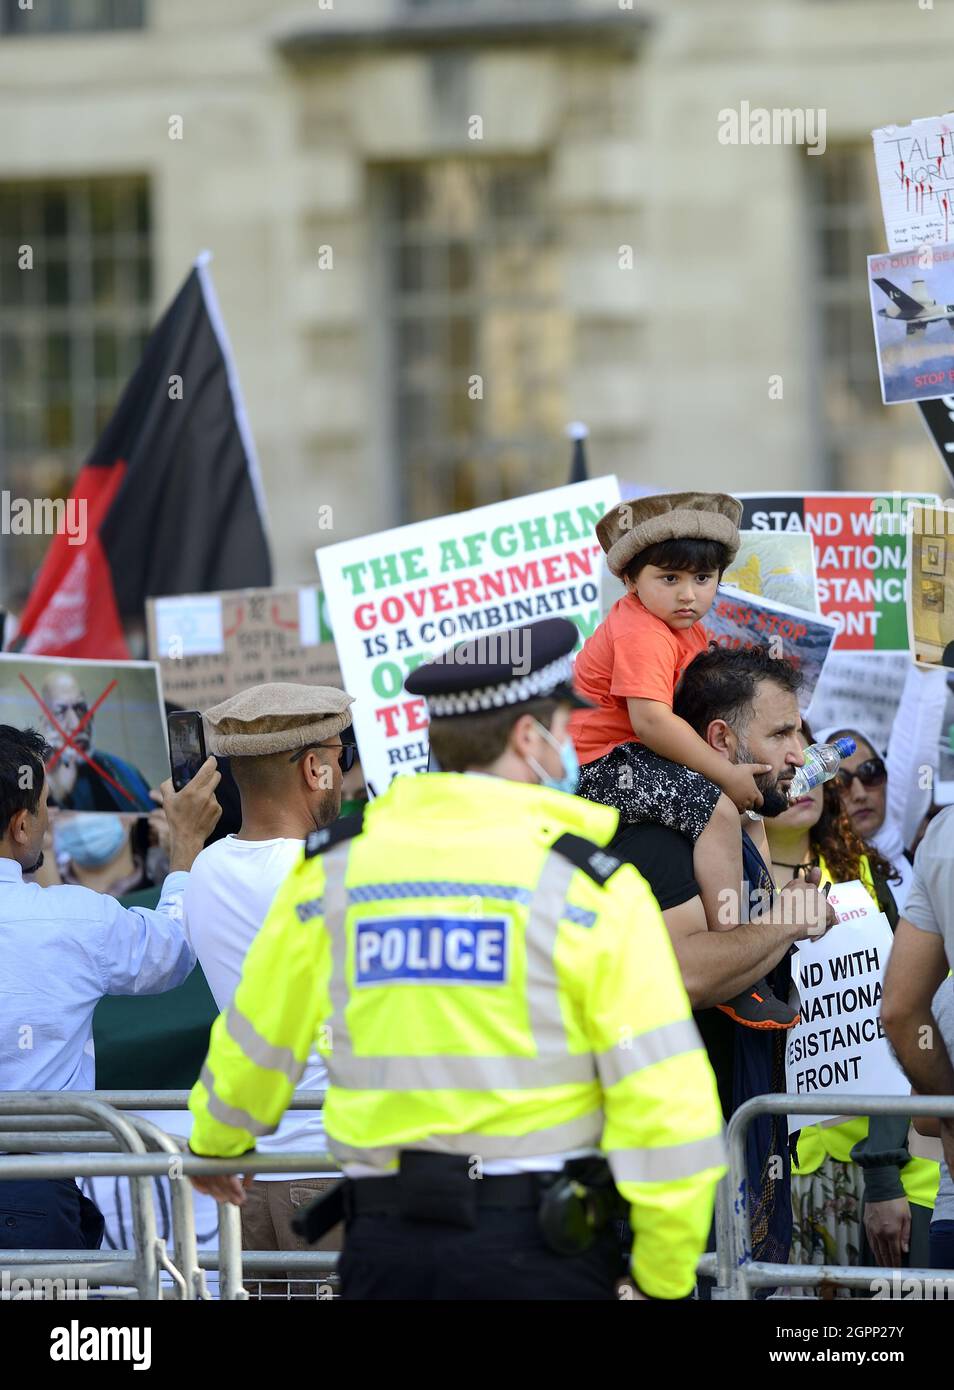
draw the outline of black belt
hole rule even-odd
[[[559,1254],[578,1254],[590,1248],[599,1232],[606,1230],[616,1215],[626,1212],[603,1157],[572,1160],[560,1171],[542,1171],[509,1175],[471,1176],[470,1158],[427,1151],[404,1150],[400,1153],[398,1174],[389,1177],[344,1179],[293,1218],[293,1228],[312,1244],[340,1221],[350,1222],[356,1215],[398,1215],[402,1221],[432,1223],[472,1230],[478,1227],[480,1209],[538,1212],[541,1232],[550,1249]]]
[[[478,1206],[503,1209],[535,1208],[539,1206],[541,1191],[557,1177],[558,1173],[543,1172],[506,1175],[489,1175],[473,1181]],[[345,1200],[353,1213],[365,1214],[398,1210],[402,1202],[397,1176],[382,1178],[361,1178],[348,1181],[348,1192]]]

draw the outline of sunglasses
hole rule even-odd
[[[850,789],[856,777],[863,787],[876,787],[884,784],[887,777],[887,771],[883,760],[879,758],[871,758],[863,763],[853,772],[843,768],[838,771],[837,779],[840,790],[846,791]]]
[[[355,744],[312,744],[300,749],[290,758],[289,762],[296,762],[309,750],[317,747],[331,749],[335,748],[339,749],[338,758],[339,767],[344,775],[353,767],[357,751]]]

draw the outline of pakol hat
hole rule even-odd
[[[607,556],[607,564],[613,574],[620,577],[629,563],[642,551],[659,542],[681,539],[699,539],[719,542],[726,546],[730,563],[741,545],[738,528],[742,515],[742,504],[730,495],[688,492],[630,499],[614,506],[596,525],[596,534]]]
[[[425,697],[432,719],[476,715],[548,698],[576,706],[591,706],[573,691],[571,654],[580,636],[575,624],[564,618],[551,618],[509,629],[497,630],[456,644],[430,661],[423,663],[407,677],[404,687],[410,694]]]
[[[258,756],[296,750],[323,741],[347,728],[352,722],[349,708],[354,698],[335,688],[286,683],[269,683],[247,689],[213,706],[204,714],[209,752],[230,757]]]

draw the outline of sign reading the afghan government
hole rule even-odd
[[[315,552],[331,617],[345,688],[354,698],[353,717],[365,778],[376,793],[382,792],[396,773],[424,771],[429,763],[426,702],[403,691],[404,680],[418,665],[464,639],[491,638],[511,627],[559,615],[574,621],[584,639],[600,622],[599,579],[602,551],[594,531],[598,519],[620,499],[618,480],[608,476],[324,547]]]

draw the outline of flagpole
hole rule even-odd
[[[589,480],[589,473],[585,448],[585,441],[589,434],[588,426],[584,422],[574,421],[567,424],[565,428],[565,433],[573,442],[569,478],[571,484]]]

